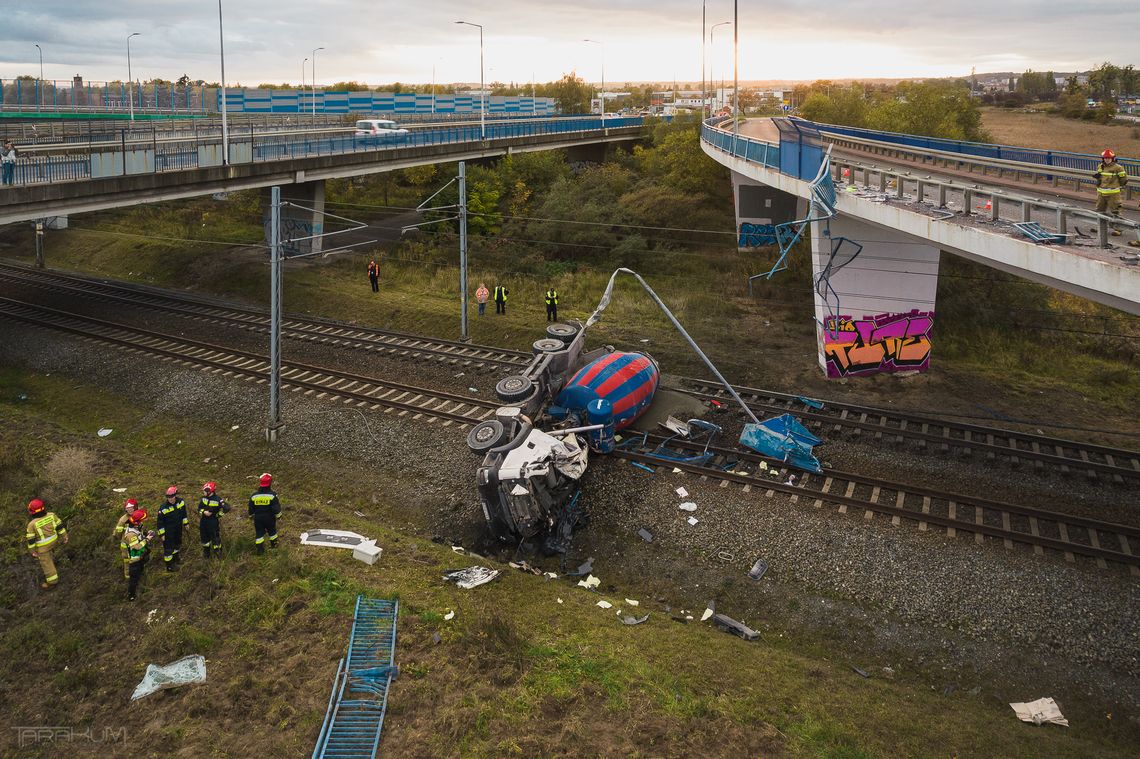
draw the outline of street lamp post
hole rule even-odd
[[[602,52],[601,67],[601,80],[600,101],[602,128],[605,128],[606,113],[605,108],[605,96],[604,73],[604,56],[605,48],[603,43],[590,39],[582,40],[587,43],[596,44],[600,46]]]
[[[42,49],[39,44],[33,45],[36,47],[39,53],[40,76],[37,88],[37,102],[38,110],[42,110],[43,94],[42,94],[44,78],[43,77],[43,68]]]
[[[455,21],[456,24],[466,25],[475,27],[479,29],[480,47],[480,114],[481,140],[486,140],[485,129],[485,119],[486,111],[485,96],[484,73],[484,58],[483,29],[482,25],[464,21]]]
[[[312,51],[312,72],[313,76],[312,87],[312,92],[313,96],[312,101],[312,114],[313,122],[316,122],[316,98],[315,94],[316,74],[315,65],[316,67],[316,52],[325,49],[324,47],[318,47]]]
[[[733,108],[734,134],[734,151],[735,149],[735,138],[739,131],[739,96],[738,73],[738,0],[734,0],[733,39],[733,54],[734,82]]]
[[[706,17],[706,8],[707,0],[702,0],[702,21],[701,44],[701,70],[702,81],[701,88],[702,110],[701,116],[702,120],[708,117],[706,110],[707,93],[705,76],[706,72],[705,45]]]
[[[300,91],[298,97],[299,114],[303,115],[303,109],[302,102],[303,92],[306,85],[306,77],[307,65],[309,58],[305,57],[302,64],[302,78]],[[300,119],[298,119],[298,124],[300,124]]]
[[[218,0],[219,30],[219,42],[221,73],[221,105],[222,127],[223,157],[223,165],[229,165],[228,121],[227,116],[226,89],[226,81],[224,65],[224,41],[222,11],[222,0]]]
[[[710,81],[713,87],[716,88],[715,65],[715,31],[718,27],[726,25],[731,25],[732,21],[725,21],[714,24],[711,28],[709,36],[710,54]],[[723,96],[723,85],[718,92],[718,103]]]
[[[131,38],[135,36],[141,36],[141,33],[132,33],[127,38],[127,51],[128,73],[128,91],[130,115],[130,120],[133,125],[134,118],[134,109],[133,86],[133,82],[131,70],[130,43]]]

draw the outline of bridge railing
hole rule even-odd
[[[779,170],[781,163],[780,146],[756,138],[740,135],[722,127],[723,124],[732,122],[719,117],[713,117],[702,122],[701,131],[702,139],[722,151],[751,162]]]

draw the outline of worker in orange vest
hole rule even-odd
[[[368,275],[373,293],[378,293],[379,289],[378,286],[379,268],[377,263],[373,258],[368,265]]]
[[[53,512],[47,511],[43,500],[35,498],[28,503],[27,509],[31,518],[26,529],[26,539],[28,550],[39,562],[45,578],[40,588],[47,590],[55,587],[59,579],[54,560],[53,552],[58,538],[62,536],[64,545],[68,542],[66,526]]]

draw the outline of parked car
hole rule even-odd
[[[354,136],[360,141],[367,144],[376,144],[402,141],[408,136],[408,130],[400,127],[395,121],[382,119],[356,120]]]

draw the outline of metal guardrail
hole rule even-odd
[[[183,138],[161,136],[158,130],[124,130],[118,133],[118,143],[103,141],[37,148],[17,162],[14,179],[17,185],[37,184],[210,167],[222,165],[220,134],[212,133]],[[327,130],[275,131],[260,135],[251,124],[249,132],[230,130],[230,164],[273,161],[310,157],[483,141],[479,123],[469,121],[460,125],[413,128],[407,135],[357,137],[350,126]],[[567,134],[643,127],[647,119],[639,117],[603,118],[592,116],[498,121],[486,123],[486,140],[553,134]]]

